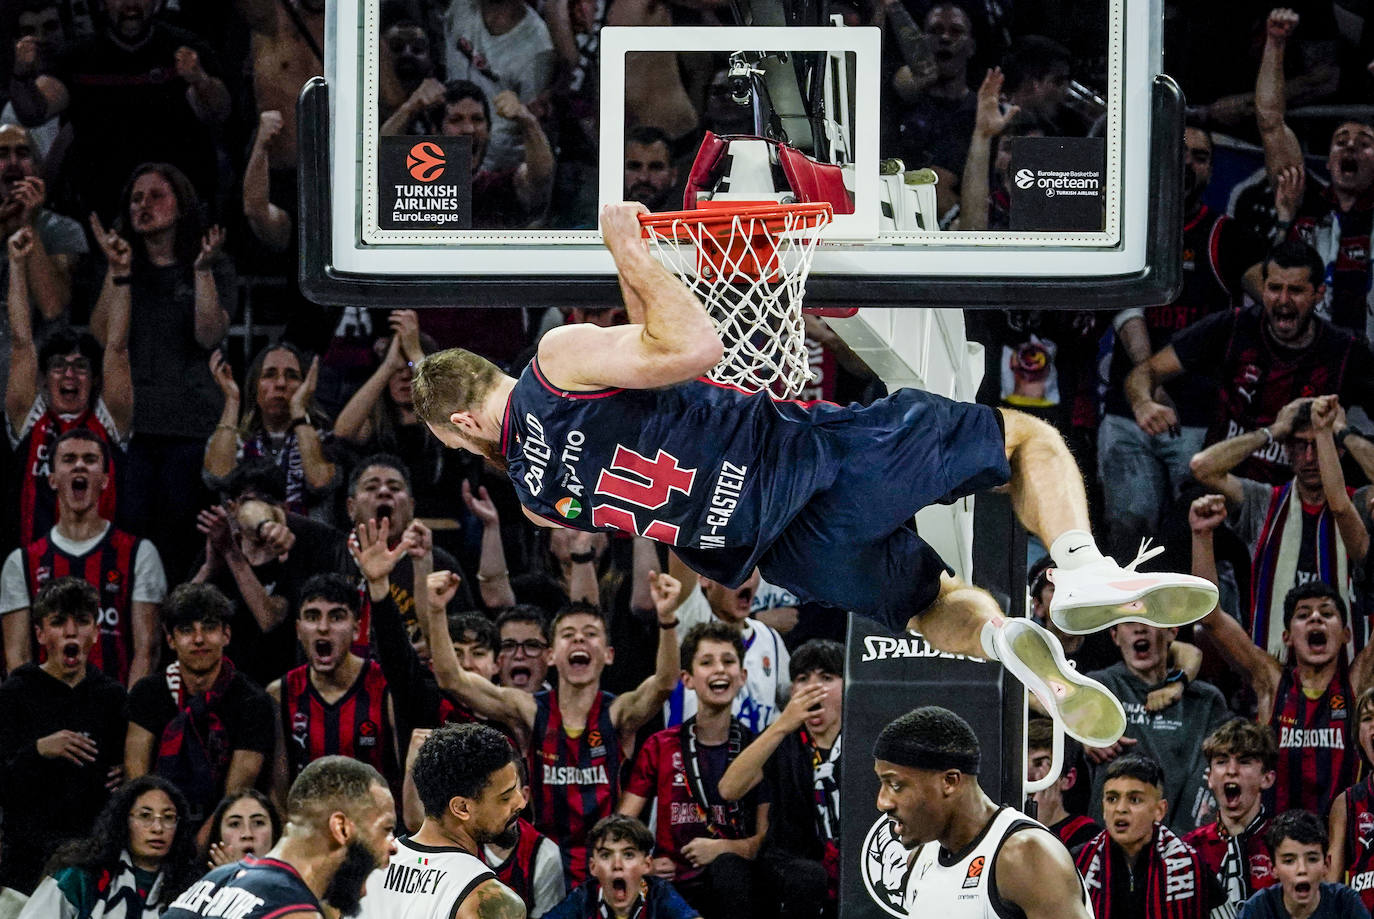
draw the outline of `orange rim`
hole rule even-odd
[[[761,221],[770,233],[775,234],[785,231],[789,219],[803,218],[802,227],[816,226],[823,217],[828,221],[834,210],[829,202],[812,202],[789,204],[765,204],[743,203],[733,207],[722,201],[719,206],[703,209],[638,214],[644,236],[648,238],[653,230],[659,230],[678,239],[691,239],[690,233],[682,225],[700,227],[713,236],[718,229],[728,229],[736,217]],[[799,228],[795,222],[793,228]]]

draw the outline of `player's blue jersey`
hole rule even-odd
[[[581,530],[615,529],[671,544],[684,563],[706,577],[730,586],[740,585],[757,566],[765,578],[806,599],[864,612],[903,629],[913,610],[925,609],[936,595],[945,562],[915,534],[911,517],[918,509],[1003,483],[1009,475],[1000,415],[989,407],[953,401],[921,390],[903,389],[869,406],[782,402],[699,379],[656,390],[609,389],[572,393],[557,390],[542,376],[536,360],[515,383],[503,418],[502,447],[519,500],[526,508],[558,524]]]
[[[242,860],[213,869],[181,894],[164,915],[165,919],[192,919],[233,916],[243,919],[266,919],[298,912],[324,912],[314,894],[291,865],[272,858],[257,858],[249,856]]]
[[[607,527],[641,535],[687,550],[726,550],[718,560],[732,571],[749,571],[755,551],[768,545],[812,495],[830,485],[840,465],[825,458],[826,443],[815,431],[829,420],[850,420],[854,412],[837,404],[780,402],[700,379],[656,390],[607,389],[589,392],[564,392],[547,383],[535,360],[520,377],[511,395],[503,427],[502,447],[520,500],[527,508],[564,526],[589,531]]]

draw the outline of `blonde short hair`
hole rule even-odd
[[[463,349],[453,348],[427,355],[415,368],[412,384],[413,411],[422,422],[436,426],[454,428],[449,416],[456,412],[473,410],[490,392],[502,375],[501,370],[488,360]]]

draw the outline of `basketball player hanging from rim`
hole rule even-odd
[[[1065,633],[1089,633],[1127,620],[1174,628],[1204,617],[1216,603],[1216,587],[1191,575],[1136,572],[1136,565],[1162,550],[1147,551],[1125,568],[1102,556],[1092,538],[1082,476],[1056,430],[1023,413],[951,400],[905,388],[867,407],[783,402],[704,379],[722,355],[722,343],[701,302],[652,256],[641,234],[642,204],[624,203],[602,208],[601,233],[616,265],[630,324],[607,329],[584,323],[559,327],[542,337],[536,358],[517,380],[477,355],[456,348],[429,355],[415,370],[414,411],[444,445],[474,452],[508,473],[529,518],[539,525],[630,531],[668,544],[690,568],[719,583],[738,586],[757,567],[768,581],[809,599],[875,617],[896,630],[915,627],[939,650],[998,660],[1040,697],[1069,734],[1088,746],[1109,746],[1125,729],[1124,711],[1111,693],[1066,665],[1059,642],[1029,619],[1005,619],[992,595],[958,581],[934,550],[917,536],[911,517],[922,507],[1007,483],[1019,520],[1048,546],[1056,564],[1051,618]]]

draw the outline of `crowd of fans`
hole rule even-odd
[[[735,590],[701,579],[649,541],[533,528],[500,475],[432,439],[411,410],[412,367],[437,347],[465,346],[519,372],[543,330],[562,322],[624,323],[624,309],[328,309],[295,290],[296,94],[321,67],[325,13],[319,0],[13,0],[0,8],[0,379],[4,384],[0,728],[0,916],[155,915],[206,868],[270,849],[287,787],[310,760],[331,752],[358,757],[387,776],[411,830],[425,818],[409,772],[422,741],[446,721],[487,721],[519,750],[527,817],[484,844],[483,857],[536,916],[648,915],[833,916],[839,859],[843,621],[755,578]],[[1352,7],[1315,0],[1297,10],[1165,2],[1165,58],[1191,103],[1185,154],[1184,290],[1174,303],[1118,313],[971,311],[967,324],[989,357],[982,399],[1041,414],[1066,433],[1091,487],[1100,536],[1123,561],[1144,536],[1160,540],[1164,564],[1218,580],[1224,602],[1189,635],[1132,624],[1095,637],[1061,635],[1067,654],[1113,689],[1128,710],[1127,734],[1110,749],[1071,750],[1064,775],[1034,799],[1039,816],[1075,851],[1099,916],[1199,916],[1244,905],[1246,916],[1364,915],[1374,903],[1374,651],[1370,651],[1374,453],[1370,239],[1374,200],[1374,127],[1356,118],[1294,121],[1299,104],[1369,102],[1374,35]],[[380,11],[382,133],[470,134],[477,227],[590,227],[594,225],[600,26],[735,24],[740,5],[616,0],[385,0]],[[1105,3],[832,2],[848,23],[883,27],[883,153],[937,173],[942,224],[965,229],[1006,227],[1015,137],[1097,132],[1106,84]],[[626,197],[673,208],[703,129],[738,130],[720,59],[655,51],[627,64]],[[883,386],[823,322],[808,317],[815,398],[871,401]],[[1209,200],[1216,132],[1262,148],[1266,170],[1225,212]],[[285,333],[237,367],[225,340],[246,288],[268,291]],[[1034,614],[1045,619],[1054,580],[1040,563],[1029,578]],[[1047,724],[1030,730],[1033,776],[1049,768]]]

